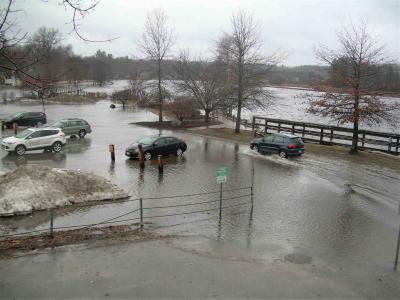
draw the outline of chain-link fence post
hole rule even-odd
[[[140,228],[143,228],[144,224],[143,223],[143,202],[142,198],[139,199],[140,205]]]

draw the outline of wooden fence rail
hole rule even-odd
[[[344,127],[326,125],[314,123],[292,121],[288,120],[276,119],[254,116],[251,123],[247,120],[243,120],[242,124],[246,126],[251,126],[255,134],[260,133],[285,132],[301,136],[305,142],[325,144],[332,145],[351,146],[353,129]],[[399,155],[400,142],[400,134],[380,132],[364,130],[359,130],[359,149],[366,150],[372,150],[379,151],[395,155]]]

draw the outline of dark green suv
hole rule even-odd
[[[64,132],[66,136],[79,136],[79,138],[84,138],[86,134],[90,133],[92,132],[91,127],[88,123],[88,122],[82,119],[74,118],[66,118],[68,119],[63,119],[56,122],[56,123],[52,124],[52,127],[60,128]]]
[[[301,156],[304,152],[304,144],[301,138],[297,136],[284,133],[276,133],[272,134],[267,134],[265,137],[253,139],[250,144],[250,148],[258,152],[263,153],[277,153],[280,157],[285,158],[289,156]]]

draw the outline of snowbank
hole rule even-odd
[[[22,166],[13,171],[0,175],[0,216],[8,216],[18,214],[28,214],[35,210],[42,210],[47,208],[64,206],[82,202],[108,200],[126,198],[128,194],[108,180],[95,174],[72,170],[57,169],[39,165]]]

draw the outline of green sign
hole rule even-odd
[[[228,171],[227,167],[219,167],[217,170],[217,183],[223,183],[227,182],[227,179]]]

